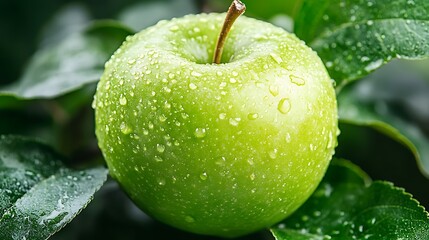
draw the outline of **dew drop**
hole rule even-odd
[[[277,85],[270,85],[269,88],[269,92],[270,92],[272,96],[277,96],[279,94],[279,90]]]
[[[206,172],[204,172],[200,174],[200,179],[203,180],[207,180],[208,176]]]
[[[201,73],[194,71],[192,71],[191,74],[192,76],[196,77],[200,77],[203,75]]]
[[[127,100],[125,96],[121,95],[120,99],[119,100],[120,105],[126,105],[127,104]]]
[[[249,113],[247,117],[249,120],[255,120],[259,117],[258,113]]]
[[[161,157],[157,156],[154,157],[154,158],[156,162],[163,162],[163,159]]]
[[[289,77],[292,83],[298,86],[301,86],[305,85],[305,80],[302,78],[294,75],[290,75]]]
[[[216,161],[216,164],[220,166],[221,166],[225,165],[226,161],[226,158],[224,157],[222,157]]]
[[[164,104],[164,108],[167,110],[171,109],[171,104],[170,103],[166,101]]]
[[[189,86],[190,89],[193,90],[197,89],[197,87],[194,83],[190,83]]]
[[[277,109],[281,112],[279,113],[286,114],[290,111],[291,107],[291,106],[290,102],[288,98],[283,98],[279,101]]]
[[[219,119],[222,120],[224,120],[226,117],[226,113],[220,113],[219,115]]]
[[[281,57],[274,53],[271,53],[270,56],[279,64],[283,62],[283,59]]]
[[[238,126],[240,121],[241,121],[241,118],[230,118],[229,120],[229,124],[233,126]]]
[[[167,119],[167,117],[163,114],[161,114],[158,118],[160,122],[165,122]]]
[[[122,122],[120,126],[120,129],[123,134],[127,135],[131,133],[132,131],[132,130],[126,123]]]
[[[328,136],[328,140],[326,148],[328,149],[332,148],[334,144],[334,140],[332,132],[330,132]]]
[[[146,136],[150,133],[149,132],[147,129],[143,128],[142,132],[143,130],[143,135],[147,135]]]
[[[383,63],[383,59],[379,59],[377,60],[376,60],[370,63],[364,68],[365,70],[365,71],[369,72],[374,70],[380,67]]]
[[[181,117],[184,119],[186,119],[190,116],[186,113],[181,113]]]
[[[165,179],[158,179],[158,183],[160,186],[164,186],[166,183]]]
[[[255,180],[256,177],[254,173],[253,172],[250,176],[250,178],[252,181]]]
[[[291,137],[290,133],[287,133],[285,137],[286,142],[289,143],[291,142]]]
[[[204,138],[206,135],[206,129],[204,128],[196,128],[194,132],[194,136],[198,138]]]
[[[165,146],[162,144],[157,144],[156,148],[159,153],[163,153],[165,150]]]
[[[195,219],[191,216],[187,215],[189,216],[185,216],[185,221],[189,223],[194,223],[195,221]]]
[[[277,158],[277,154],[278,150],[277,149],[273,149],[273,150],[269,152],[269,157],[272,159],[276,159]]]

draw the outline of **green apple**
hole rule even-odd
[[[241,17],[232,28],[225,45],[221,64],[212,64],[214,49],[225,15],[213,13],[187,16],[169,21],[163,21],[127,39],[106,64],[104,73],[98,86],[94,101],[97,137],[111,174],[120,184],[133,201],[148,214],[161,221],[181,229],[201,234],[233,237],[246,234],[269,226],[283,219],[295,211],[313,192],[323,176],[333,154],[337,135],[337,112],[335,90],[325,68],[317,54],[293,35],[268,23],[245,17]]]

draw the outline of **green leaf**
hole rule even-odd
[[[62,41],[73,33],[82,32],[89,23],[91,18],[89,11],[83,4],[79,3],[71,3],[64,6],[57,12],[55,14],[50,22],[46,24],[42,30],[41,39],[39,44],[41,48],[48,48],[52,46],[57,44]]]
[[[3,95],[10,95],[15,97],[24,99],[43,98],[53,98],[75,90],[86,84],[97,81],[103,72],[104,64],[110,56],[120,45],[124,40],[126,36],[132,34],[132,31],[117,22],[111,21],[96,21],[84,30],[85,31],[73,34],[56,45],[47,48],[43,48],[34,55],[20,80],[16,83],[0,90],[0,100]]]
[[[271,231],[277,240],[344,239],[429,239],[429,220],[428,213],[411,196],[402,189],[395,187],[390,183],[378,181],[371,184],[365,183],[367,179],[355,166],[343,160],[333,162],[329,168],[327,174],[316,191],[305,204],[292,215],[276,226],[272,227]]]
[[[62,163],[62,158],[46,145],[26,139],[14,136],[0,136],[0,230],[0,239],[30,239],[34,240],[45,239],[58,231],[74,218],[91,200],[94,194],[103,184],[107,177],[107,170],[103,167],[89,169],[77,171],[66,168]]]
[[[318,1],[306,0],[296,20],[295,30],[297,35],[316,50],[326,65],[331,76],[337,81],[337,85],[341,87],[350,81],[358,79],[378,68],[393,58],[420,59],[429,57],[429,0],[393,0],[388,2],[382,1],[347,0],[343,1],[331,0],[324,0]]]
[[[346,123],[364,126],[370,126],[387,135],[409,148],[413,153],[422,172],[429,178],[429,136],[424,132],[429,130],[427,123],[429,120],[429,86],[427,81],[421,79],[421,76],[406,70],[405,65],[401,62],[394,62],[371,75],[366,79],[355,83],[345,87],[338,95],[339,113],[340,121]]]

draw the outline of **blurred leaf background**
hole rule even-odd
[[[108,57],[126,36],[154,24],[161,19],[168,19],[198,12],[227,11],[230,0],[90,0],[85,1],[67,0],[2,0],[0,4],[0,89],[7,93],[0,96],[0,134],[14,134],[35,137],[48,144],[68,157],[71,165],[80,166],[102,161],[95,137],[91,104],[97,80]],[[336,156],[349,159],[364,169],[371,178],[392,181],[396,186],[403,187],[429,209],[429,182],[428,178],[429,136],[429,62],[424,60],[416,61],[395,60],[360,80],[344,86],[338,94],[340,113],[340,135]],[[96,196],[94,202],[52,239],[135,239],[144,231],[147,239],[199,239],[194,235],[184,233],[159,223],[146,216],[129,201],[115,182],[109,181]],[[293,20],[298,16],[302,0],[284,1],[280,0],[260,1],[245,1],[248,9],[246,15],[271,22],[290,31],[294,31]],[[73,73],[73,79],[78,75],[79,82],[66,86],[44,85],[47,78],[42,78],[42,89],[47,91],[44,95],[37,89],[31,92],[36,76],[52,76],[60,78],[59,82],[66,82],[64,73]],[[261,232],[242,239],[273,239],[268,232]],[[82,56],[75,56],[86,52],[92,67],[86,70],[87,64],[78,65]],[[106,42],[92,41],[92,36],[106,36]],[[55,72],[62,66],[62,72]]]

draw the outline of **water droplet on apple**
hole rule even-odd
[[[278,150],[277,149],[273,149],[273,150],[269,152],[269,156],[272,160],[273,159],[277,158],[277,154]]]
[[[136,60],[134,59],[130,59],[128,62],[128,64],[132,65],[136,63]]]
[[[143,128],[143,130],[142,130],[144,135],[148,135],[149,133],[149,131],[147,129]]]
[[[247,117],[249,120],[256,120],[259,116],[259,114],[257,113],[249,113]]]
[[[197,87],[194,83],[190,83],[189,86],[190,89],[193,90],[197,89]]]
[[[301,86],[305,85],[305,80],[302,78],[294,75],[290,75],[289,77],[292,83],[298,86]]]
[[[126,105],[127,104],[127,100],[125,96],[121,95],[119,101],[120,105]]]
[[[287,143],[290,143],[291,141],[291,137],[290,133],[287,133],[285,139]]]
[[[164,186],[166,183],[165,179],[158,179],[158,183],[160,186]]]
[[[250,176],[250,178],[252,181],[255,180],[256,177],[254,173],[253,172]]]
[[[220,166],[221,166],[225,165],[226,161],[226,158],[224,157],[222,157],[215,162],[215,163]]]
[[[282,98],[279,102],[278,104],[278,108],[277,109],[281,112],[279,113],[286,114],[291,110],[291,106],[290,101],[288,98]]]
[[[270,56],[279,64],[283,62],[283,59],[281,57],[274,53],[271,53]]]
[[[186,119],[190,116],[186,113],[181,113],[181,115],[183,119]]]
[[[230,78],[230,83],[236,83],[238,81],[234,78]]]
[[[155,156],[154,158],[156,162],[163,162],[163,159],[159,156]]]
[[[194,223],[195,221],[195,219],[191,216],[187,215],[189,216],[185,216],[185,221],[189,223]]]
[[[159,153],[163,153],[165,150],[165,146],[162,144],[157,144],[156,148]]]
[[[153,129],[154,128],[154,124],[151,122],[149,122],[148,125],[149,129]]]
[[[160,122],[165,122],[167,119],[167,117],[163,114],[161,114],[158,118]]]
[[[191,74],[192,76],[196,77],[200,77],[203,75],[201,73],[194,71],[192,71]]]
[[[249,164],[250,165],[254,165],[254,160],[252,158],[248,158],[250,159],[247,159],[247,161]]]
[[[165,86],[164,88],[163,86],[163,91],[167,93],[170,93],[172,91],[169,87]]]
[[[96,103],[97,105],[96,101],[97,103],[96,98],[96,97],[95,95],[91,104],[92,109],[96,109]]]
[[[200,179],[203,180],[207,180],[208,176],[206,172],[204,172],[200,174]]]
[[[328,140],[326,148],[329,149],[333,147],[334,145],[335,138],[334,140],[332,132],[329,132],[328,136]]]
[[[164,107],[166,110],[170,110],[171,108],[171,104],[170,103],[166,101],[165,103],[164,101]]]
[[[198,138],[204,138],[206,135],[206,129],[204,128],[196,128],[194,132],[194,136]]]
[[[277,96],[279,93],[279,89],[277,85],[270,85],[269,88],[269,92],[270,92],[272,96]]]
[[[235,78],[236,77],[238,76],[238,72],[234,71],[233,70],[232,74]]]
[[[234,126],[238,126],[241,120],[241,118],[230,118],[229,121],[230,125]]]
[[[123,134],[127,135],[131,133],[132,131],[132,129],[124,122],[122,122],[120,126],[120,129]]]
[[[220,113],[219,115],[219,119],[222,120],[224,120],[226,117],[226,113]]]
[[[170,28],[171,31],[175,31],[179,30],[179,27],[176,25],[175,25],[171,27]]]

